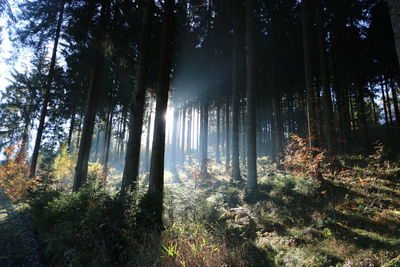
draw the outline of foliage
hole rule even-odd
[[[12,201],[17,201],[25,199],[30,191],[33,191],[38,185],[38,178],[29,178],[29,164],[27,160],[25,152],[21,152],[19,148],[15,146],[10,146],[4,149],[6,158],[4,164],[0,166],[0,187],[7,195]]]
[[[68,148],[65,143],[61,144],[61,145],[59,154],[56,157],[53,164],[54,174],[54,178],[57,183],[56,188],[71,188],[72,184],[72,179],[74,172],[75,160],[73,159],[68,151]]]
[[[312,177],[317,177],[326,166],[326,158],[324,152],[319,148],[314,147],[310,147],[305,139],[300,137],[296,135],[291,135],[287,145],[285,149],[284,158],[282,162],[283,167],[290,172],[297,175],[309,175]]]

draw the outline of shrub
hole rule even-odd
[[[5,148],[6,159],[4,164],[0,166],[0,187],[9,198],[13,201],[17,201],[25,199],[30,191],[33,191],[38,185],[38,178],[29,178],[29,164],[25,153],[21,151],[18,147],[10,146],[7,148]]]
[[[306,140],[296,135],[291,135],[287,147],[285,148],[284,159],[282,162],[283,167],[288,171],[294,174],[299,175],[311,175],[312,177],[316,177],[320,176],[323,168],[321,167],[326,167],[326,160],[325,153],[319,148],[309,147]]]
[[[75,162],[69,153],[66,144],[62,144],[60,148],[60,152],[59,153],[56,157],[53,164],[54,174],[54,178],[56,183],[56,188],[63,188],[67,189],[72,187],[72,180],[71,178],[73,177],[74,171]]]

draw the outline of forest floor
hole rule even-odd
[[[311,178],[310,175],[280,170],[266,158],[257,159],[259,192],[250,199],[245,190],[246,171],[242,171],[243,181],[234,183],[225,173],[225,166],[211,161],[208,166],[209,174],[205,177],[200,175],[197,163],[178,167],[178,174],[167,173],[165,179],[164,212],[164,229],[161,234],[154,230],[153,214],[143,199],[146,191],[146,173],[141,178],[142,183],[127,202],[115,193],[120,184],[120,174],[111,174],[107,181],[108,190],[104,189],[103,182],[96,178],[99,174],[89,173],[92,180],[79,192],[72,193],[68,190],[52,190],[39,193],[30,203],[29,211],[41,243],[41,252],[46,263],[53,266],[201,266],[213,267],[222,266],[297,266],[400,266],[400,163],[382,162],[379,154],[371,156],[342,157],[340,171],[325,171],[322,179]],[[17,260],[24,262],[32,246],[17,232],[25,229],[23,220],[3,216],[0,232],[6,234],[8,242],[0,241],[8,253],[0,258],[5,263]],[[1,200],[1,210],[10,210],[9,202]]]
[[[274,165],[259,164],[259,194],[255,202],[250,203],[246,199],[243,184],[232,184],[224,174],[222,165],[212,164],[210,168],[210,178],[206,181],[192,181],[196,176],[191,171],[185,170],[180,173],[182,184],[168,184],[171,198],[167,197],[166,214],[170,214],[167,220],[175,224],[179,215],[187,221],[201,222],[215,235],[223,236],[227,247],[242,249],[243,265],[254,266],[400,266],[400,169],[395,167],[378,169],[355,164],[334,175],[327,175],[322,182],[278,170]],[[178,238],[168,244],[180,242]]]
[[[18,208],[0,191],[0,266],[4,267],[25,266],[36,266],[34,267],[44,266],[40,263],[37,243],[33,236],[33,233],[30,225],[30,221],[26,214],[21,213],[16,210]]]

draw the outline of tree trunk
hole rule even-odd
[[[191,153],[192,147],[192,116],[193,112],[192,111],[192,107],[189,108],[188,119],[188,125],[187,142],[187,147],[188,163],[191,164],[192,162],[192,157]]]
[[[203,97],[202,104],[203,104],[202,111],[201,120],[202,124],[201,129],[201,175],[205,176],[208,175],[208,169],[207,171],[208,161],[208,120],[209,122],[208,107],[209,107],[208,98],[207,94]]]
[[[173,118],[172,140],[171,145],[172,149],[171,147],[171,172],[175,175],[177,175],[176,163],[177,159],[176,157],[178,146],[178,133],[177,135],[178,129],[178,123],[179,113],[177,109],[178,108],[175,108]]]
[[[388,2],[391,18],[393,29],[395,42],[398,59],[398,63],[400,63],[400,1],[396,0],[388,0]]]
[[[226,94],[225,113],[225,125],[226,129],[225,130],[225,143],[226,141],[225,150],[225,162],[226,174],[231,175],[230,170],[230,102],[229,91],[229,87],[227,86],[226,90]]]
[[[233,85],[232,108],[232,176],[234,180],[238,181],[242,180],[240,171],[239,158],[239,126],[240,104],[240,82],[239,71],[240,59],[239,61],[240,47],[239,34],[240,30],[239,21],[239,9],[242,8],[238,5],[242,2],[240,0],[233,1],[234,11],[234,24],[233,47]]]
[[[384,110],[385,120],[386,126],[389,126],[389,120],[387,107],[385,94],[384,87],[384,81],[382,77],[381,82],[381,91],[383,106]]]
[[[50,100],[50,96],[56,62],[57,51],[61,30],[65,6],[65,1],[61,2],[60,10],[57,23],[56,34],[54,42],[51,60],[49,71],[47,78],[45,90],[43,97],[43,101],[41,111],[37,133],[36,137],[35,144],[32,156],[30,168],[30,176],[31,178],[35,177],[38,157],[43,133],[45,126],[45,119],[47,115],[47,110],[48,104]]]
[[[31,123],[31,118],[29,117],[25,117],[24,122],[24,129],[21,136],[21,145],[20,152],[26,154],[27,152],[29,140],[29,131]]]
[[[398,100],[397,92],[397,88],[395,82],[391,81],[391,91],[393,99],[394,111],[395,111],[396,123],[399,128],[400,126],[400,114]]]
[[[217,106],[217,119],[216,123],[217,128],[216,137],[216,163],[221,164],[220,149],[220,105],[218,101]]]
[[[309,144],[312,148],[318,146],[318,122],[316,116],[317,116],[315,106],[315,95],[313,83],[312,48],[312,28],[313,22],[312,9],[312,0],[302,0],[302,24],[303,36],[304,56],[305,74],[305,78],[307,101],[307,110],[308,132]]]
[[[100,139],[100,131],[101,133],[100,128],[97,132],[96,140],[96,144],[95,151],[94,161],[97,162],[98,158],[99,141]]]
[[[103,165],[105,177],[106,179],[108,175],[108,173],[109,158],[111,142],[112,130],[113,109],[113,107],[112,106],[107,123],[108,125],[108,127],[106,131],[106,135],[104,153],[104,160]]]
[[[384,81],[384,82],[386,97],[387,110],[389,118],[390,124],[392,127],[394,123],[393,121],[393,118],[391,105],[391,101],[389,91],[388,82],[386,78]]]
[[[69,152],[71,152],[71,148],[73,147],[71,147],[72,137],[73,133],[75,124],[75,111],[73,111],[71,117],[70,126],[67,142],[67,148]]]
[[[319,55],[321,74],[323,96],[322,97],[323,114],[324,126],[324,131],[326,135],[326,142],[327,148],[330,153],[335,153],[335,124],[333,115],[331,94],[330,87],[328,68],[326,56],[325,33],[323,27],[323,23],[321,17],[321,12],[322,12],[319,1],[315,1],[316,5],[315,6],[316,19],[318,35]]]
[[[73,191],[78,191],[82,185],[86,184],[90,150],[95,122],[97,107],[97,100],[101,79],[103,75],[104,56],[103,49],[103,43],[105,36],[105,30],[107,26],[109,14],[110,4],[109,0],[104,0],[102,5],[100,23],[102,32],[98,38],[96,38],[97,41],[95,51],[96,51],[94,67],[89,88],[84,120],[78,155],[77,164],[75,170],[75,174],[73,187]]]
[[[185,149],[186,131],[186,108],[184,107],[182,111],[182,129],[181,146],[180,154],[181,156],[181,165],[183,166],[185,163]]]
[[[153,8],[154,2],[151,0],[145,2],[142,28],[141,30],[139,51],[138,53],[137,74],[136,72],[137,82],[134,89],[130,106],[129,138],[127,142],[124,168],[122,180],[122,189],[126,190],[135,188],[139,173],[140,161],[140,152],[143,122],[144,109],[146,90],[146,86],[148,75],[148,64],[150,53],[151,28],[153,16]]]
[[[148,116],[147,128],[146,145],[144,161],[144,172],[148,172],[149,171],[150,153],[150,134],[152,115],[152,111],[151,106],[149,107]]]
[[[359,122],[360,128],[364,134],[366,145],[367,148],[370,144],[368,127],[367,121],[365,104],[364,95],[364,88],[362,84],[359,84],[358,87],[358,102],[357,100],[358,106],[358,112]]]
[[[170,78],[172,63],[173,44],[174,14],[174,10],[175,0],[165,0],[165,5],[162,34],[160,63],[158,88],[154,126],[154,131],[152,149],[151,163],[149,181],[149,187],[148,191],[149,195],[154,196],[156,212],[155,216],[158,223],[162,224],[162,206],[164,178],[164,163],[165,141],[165,122],[164,117],[166,113],[168,101],[168,95],[170,84]]]
[[[257,191],[257,162],[256,139],[256,90],[254,82],[255,71],[255,66],[254,57],[255,53],[254,48],[254,24],[253,19],[254,5],[253,0],[247,0],[246,13],[247,11],[247,32],[246,36],[247,42],[247,118],[247,166],[247,192],[250,193]]]

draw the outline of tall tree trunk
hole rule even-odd
[[[82,185],[86,184],[90,150],[95,122],[97,107],[97,103],[98,93],[102,76],[103,76],[103,67],[104,59],[103,44],[105,36],[105,30],[107,27],[110,8],[110,0],[104,0],[102,4],[100,22],[100,29],[102,29],[100,36],[96,38],[95,59],[94,67],[89,88],[84,120],[78,155],[77,164],[75,170],[75,174],[73,187],[73,191],[78,191]]]
[[[203,105],[202,110],[201,118],[202,124],[201,129],[201,175],[204,175],[202,176],[208,175],[208,169],[207,171],[208,163],[208,124],[209,118],[208,111],[209,105],[208,98],[207,94],[203,97],[202,102]]]
[[[126,107],[124,105],[123,109],[122,122],[123,125],[120,140],[120,146],[118,156],[118,163],[119,165],[123,157],[124,145],[125,141],[126,129],[127,123],[126,121],[128,112],[127,111]]]
[[[232,107],[232,176],[234,180],[238,181],[242,180],[240,171],[239,156],[239,126],[240,104],[240,82],[239,71],[240,59],[239,61],[240,48],[239,31],[240,33],[239,18],[239,9],[242,8],[238,5],[242,2],[240,0],[233,1],[234,11],[234,24],[233,47],[233,84]]]
[[[274,162],[278,163],[278,165],[283,157],[283,143],[284,133],[282,117],[282,106],[281,93],[277,85],[275,85],[274,92],[273,100],[274,120],[274,139],[275,153],[276,153]]]
[[[197,114],[197,147],[197,157],[199,162],[201,162],[201,140],[202,142],[201,135],[202,124],[201,117],[201,105]]]
[[[158,224],[162,225],[162,208],[164,177],[164,163],[165,141],[165,122],[164,117],[167,111],[168,95],[170,84],[170,76],[171,72],[173,47],[174,11],[175,0],[165,0],[164,15],[162,32],[159,77],[157,97],[153,140],[148,193],[154,197],[155,205],[155,218]]]
[[[398,101],[397,90],[396,83],[393,81],[392,80],[390,84],[391,86],[391,91],[393,99],[394,111],[395,111],[396,123],[399,128],[400,126],[400,116],[399,105]]]
[[[386,97],[387,110],[389,118],[390,124],[392,127],[394,123],[393,120],[392,109],[391,105],[391,101],[389,91],[388,82],[386,78],[384,81],[384,82]]]
[[[68,151],[70,151],[71,153],[71,150],[72,146],[71,148],[72,137],[73,133],[75,124],[75,111],[73,111],[71,116],[69,132],[67,142],[67,147]]]
[[[54,76],[54,72],[56,63],[57,52],[60,35],[64,12],[65,6],[65,1],[62,1],[61,4],[58,18],[57,25],[52,54],[50,66],[49,71],[47,78],[45,90],[43,97],[43,101],[39,121],[39,125],[37,131],[36,139],[31,161],[30,170],[30,176],[31,178],[35,177],[36,173],[36,169],[37,163],[41,142],[42,137],[45,126],[45,119],[47,115],[47,109],[50,98],[51,88]]]
[[[326,135],[326,140],[327,148],[330,153],[335,153],[335,126],[333,114],[332,101],[330,87],[328,68],[327,60],[326,56],[325,33],[323,27],[323,23],[321,17],[321,12],[320,1],[316,0],[315,10],[316,16],[316,21],[318,34],[319,56],[321,72],[322,88],[323,93],[322,97],[323,113],[324,127],[324,131]]]
[[[109,158],[110,152],[111,143],[112,129],[113,109],[113,107],[112,106],[110,113],[109,114],[108,123],[107,121],[108,126],[107,128],[106,135],[104,153],[104,160],[103,165],[105,177],[106,179],[108,175],[108,173]]]
[[[100,129],[98,129],[96,139],[96,143],[95,152],[94,161],[97,162],[98,158],[99,143],[100,137],[100,131],[101,133]]]
[[[372,108],[373,113],[372,114],[372,119],[374,123],[374,126],[377,126],[378,124],[378,118],[377,109],[375,101],[375,97],[373,93],[371,93],[369,94]],[[370,83],[369,88],[370,92],[372,92],[372,86]]]
[[[146,86],[148,75],[148,64],[150,52],[151,27],[153,18],[153,7],[154,3],[153,0],[145,1],[144,8],[143,21],[140,38],[140,42],[138,55],[137,72],[137,81],[132,96],[130,108],[129,139],[126,148],[125,162],[122,180],[122,189],[125,190],[129,189],[133,190],[135,188],[139,173],[140,161],[140,152],[142,132],[144,109],[146,90]]]
[[[313,83],[312,48],[312,27],[313,23],[312,8],[312,0],[302,0],[302,24],[303,36],[304,56],[305,74],[305,78],[307,101],[307,110],[308,132],[309,144],[312,148],[318,146],[318,124],[316,111],[315,106],[315,95]]]
[[[82,127],[81,123],[82,125],[82,115],[81,115],[79,120],[78,129],[77,138],[75,148],[77,149],[79,148],[81,133]]]
[[[147,132],[146,141],[146,145],[144,161],[144,172],[148,172],[149,171],[150,155],[150,134],[152,115],[152,110],[150,105],[148,112]]]
[[[192,108],[190,105],[189,109],[188,118],[188,125],[187,142],[187,147],[188,163],[191,164],[192,162],[192,156],[191,152],[192,148],[192,117],[193,111],[192,113]]]
[[[217,128],[216,139],[216,163],[221,164],[220,149],[220,104],[218,101],[217,106],[217,119],[216,123]]]
[[[384,80],[382,77],[381,82],[381,86],[380,84],[381,90],[382,100],[383,104],[385,120],[386,124],[386,126],[389,126],[389,120],[387,106],[385,93],[384,88]]]
[[[226,141],[225,150],[225,162],[226,174],[230,175],[230,149],[230,101],[229,92],[229,88],[227,85],[226,89],[226,93],[225,112],[225,127],[226,125],[225,133],[226,131],[225,138],[225,143]]]
[[[26,153],[27,153],[28,146],[29,140],[29,131],[31,123],[31,118],[29,117],[25,117],[24,120],[24,129],[21,136],[21,145],[20,152],[25,154]]]
[[[181,157],[181,165],[183,166],[185,163],[185,149],[186,131],[186,107],[183,107],[182,114],[182,130],[181,147],[180,153]]]
[[[400,63],[400,1],[396,0],[388,0],[389,10],[390,12],[393,29],[395,42],[398,59],[398,63]]]
[[[246,36],[247,42],[247,118],[247,166],[247,192],[249,193],[257,191],[257,162],[256,139],[256,90],[254,82],[255,72],[255,66],[254,57],[255,53],[254,48],[254,24],[253,20],[254,12],[254,5],[253,0],[247,0],[246,12],[247,22],[247,32]]]
[[[358,110],[359,114],[358,115],[360,128],[364,134],[366,145],[368,147],[370,143],[369,136],[368,126],[367,121],[365,104],[364,95],[364,88],[362,84],[360,83],[358,86],[358,101],[357,99],[358,106]]]
[[[247,166],[246,160],[247,156],[246,152],[247,148],[246,143],[247,138],[246,137],[246,129],[247,127],[245,122],[246,120],[246,103],[243,95],[243,98],[241,104],[241,121],[240,136],[242,144],[242,149],[240,150],[241,154],[241,158],[242,164],[243,166]]]
[[[177,108],[175,108],[173,118],[172,140],[171,145],[171,172],[175,175],[177,175],[177,171],[176,167],[177,155],[176,157],[178,146],[178,133],[177,135],[178,129],[178,124],[179,112]]]

